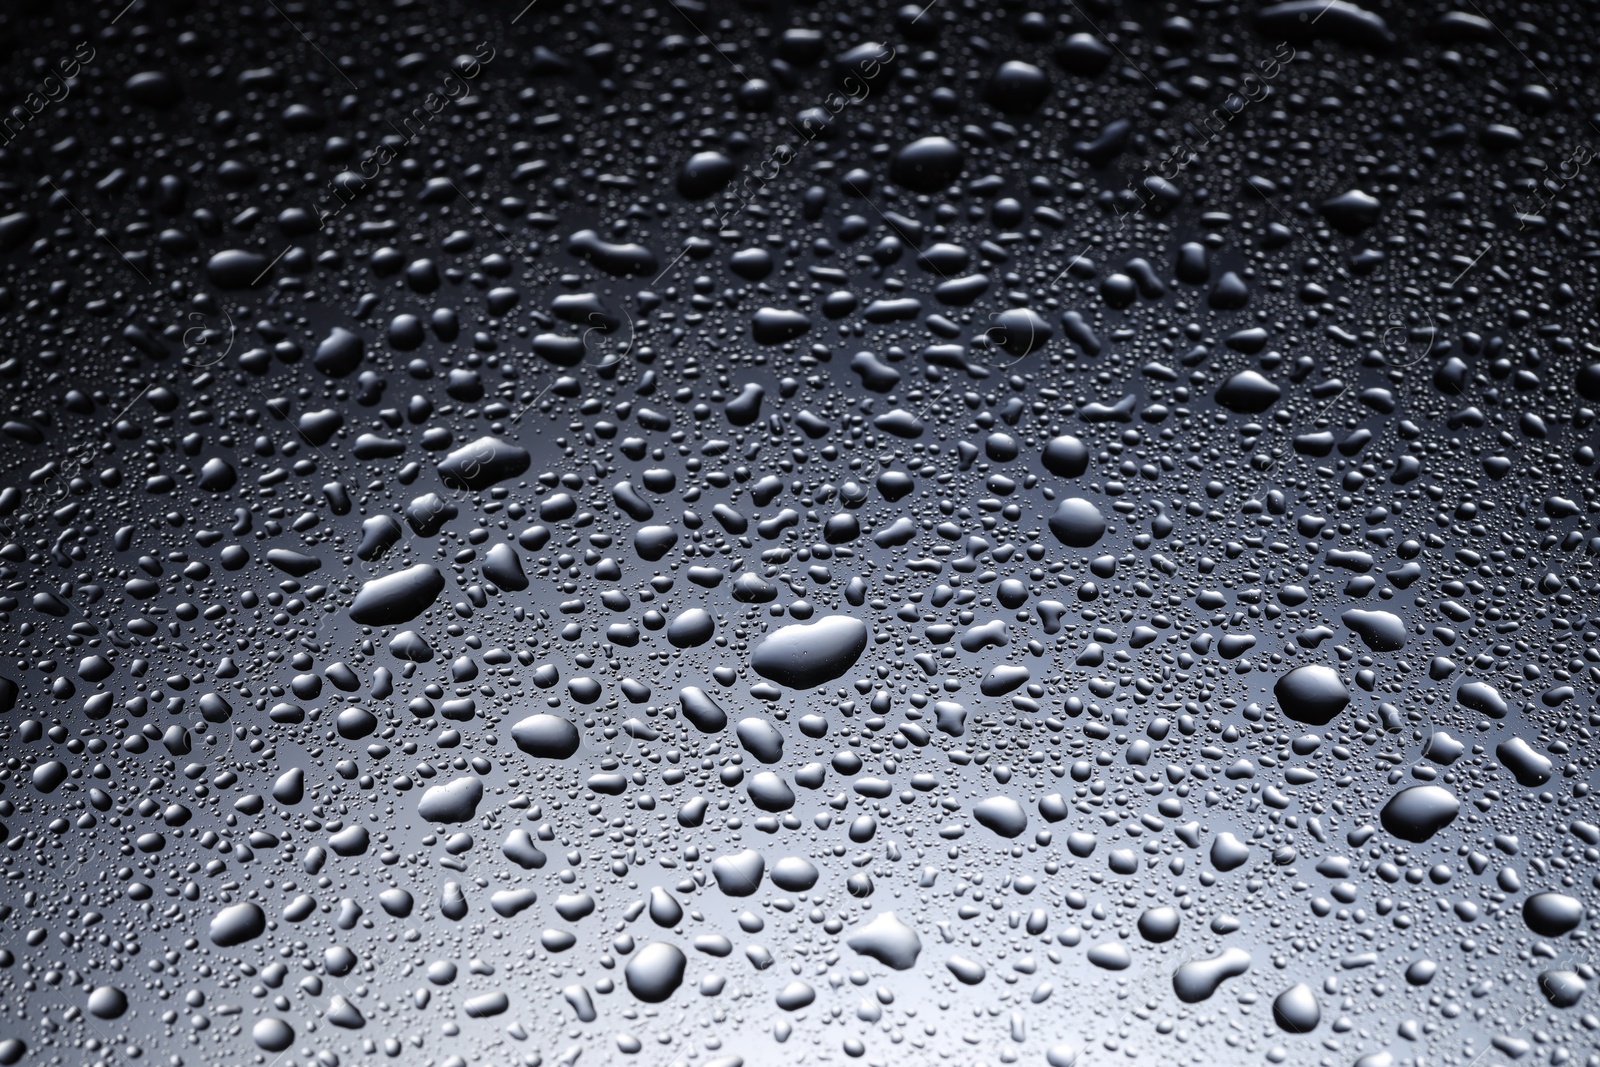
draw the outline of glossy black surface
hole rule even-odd
[[[211,1064],[1355,1064],[1600,1064],[1593,936],[1599,871],[1596,414],[1593,17],[1584,7],[964,3],[960,4],[136,3],[7,6],[0,19],[8,114],[0,139],[0,578],[0,1063]]]

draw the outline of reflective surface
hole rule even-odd
[[[1594,28],[1587,12],[1218,5],[837,4],[134,5],[20,5],[0,15],[13,106],[0,149],[2,433],[0,1062],[226,1064],[1294,1063],[1360,1064],[1598,1063],[1593,934],[1599,867],[1596,405],[1592,154],[1600,136],[1581,101]]]

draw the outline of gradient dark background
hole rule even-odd
[[[0,14],[0,378],[0,742],[0,1062],[217,1064],[982,1063],[1597,1064],[1596,553],[1596,308],[1594,12],[1584,5],[834,3],[138,3],[8,4]],[[862,951],[891,912],[921,949]],[[820,624],[787,659],[779,627]]]

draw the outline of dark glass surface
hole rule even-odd
[[[1038,1064],[1600,1065],[1594,919],[1600,875],[1597,435],[1594,18],[1585,6],[1111,3],[190,3],[8,4],[0,14],[6,117],[0,131],[0,749],[0,1064]]]

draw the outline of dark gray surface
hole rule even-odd
[[[1588,11],[1189,6],[538,4],[19,5],[0,16],[14,119],[0,153],[3,452],[0,1062],[165,1064],[986,1063],[1595,1064],[1596,650],[1595,320]]]

